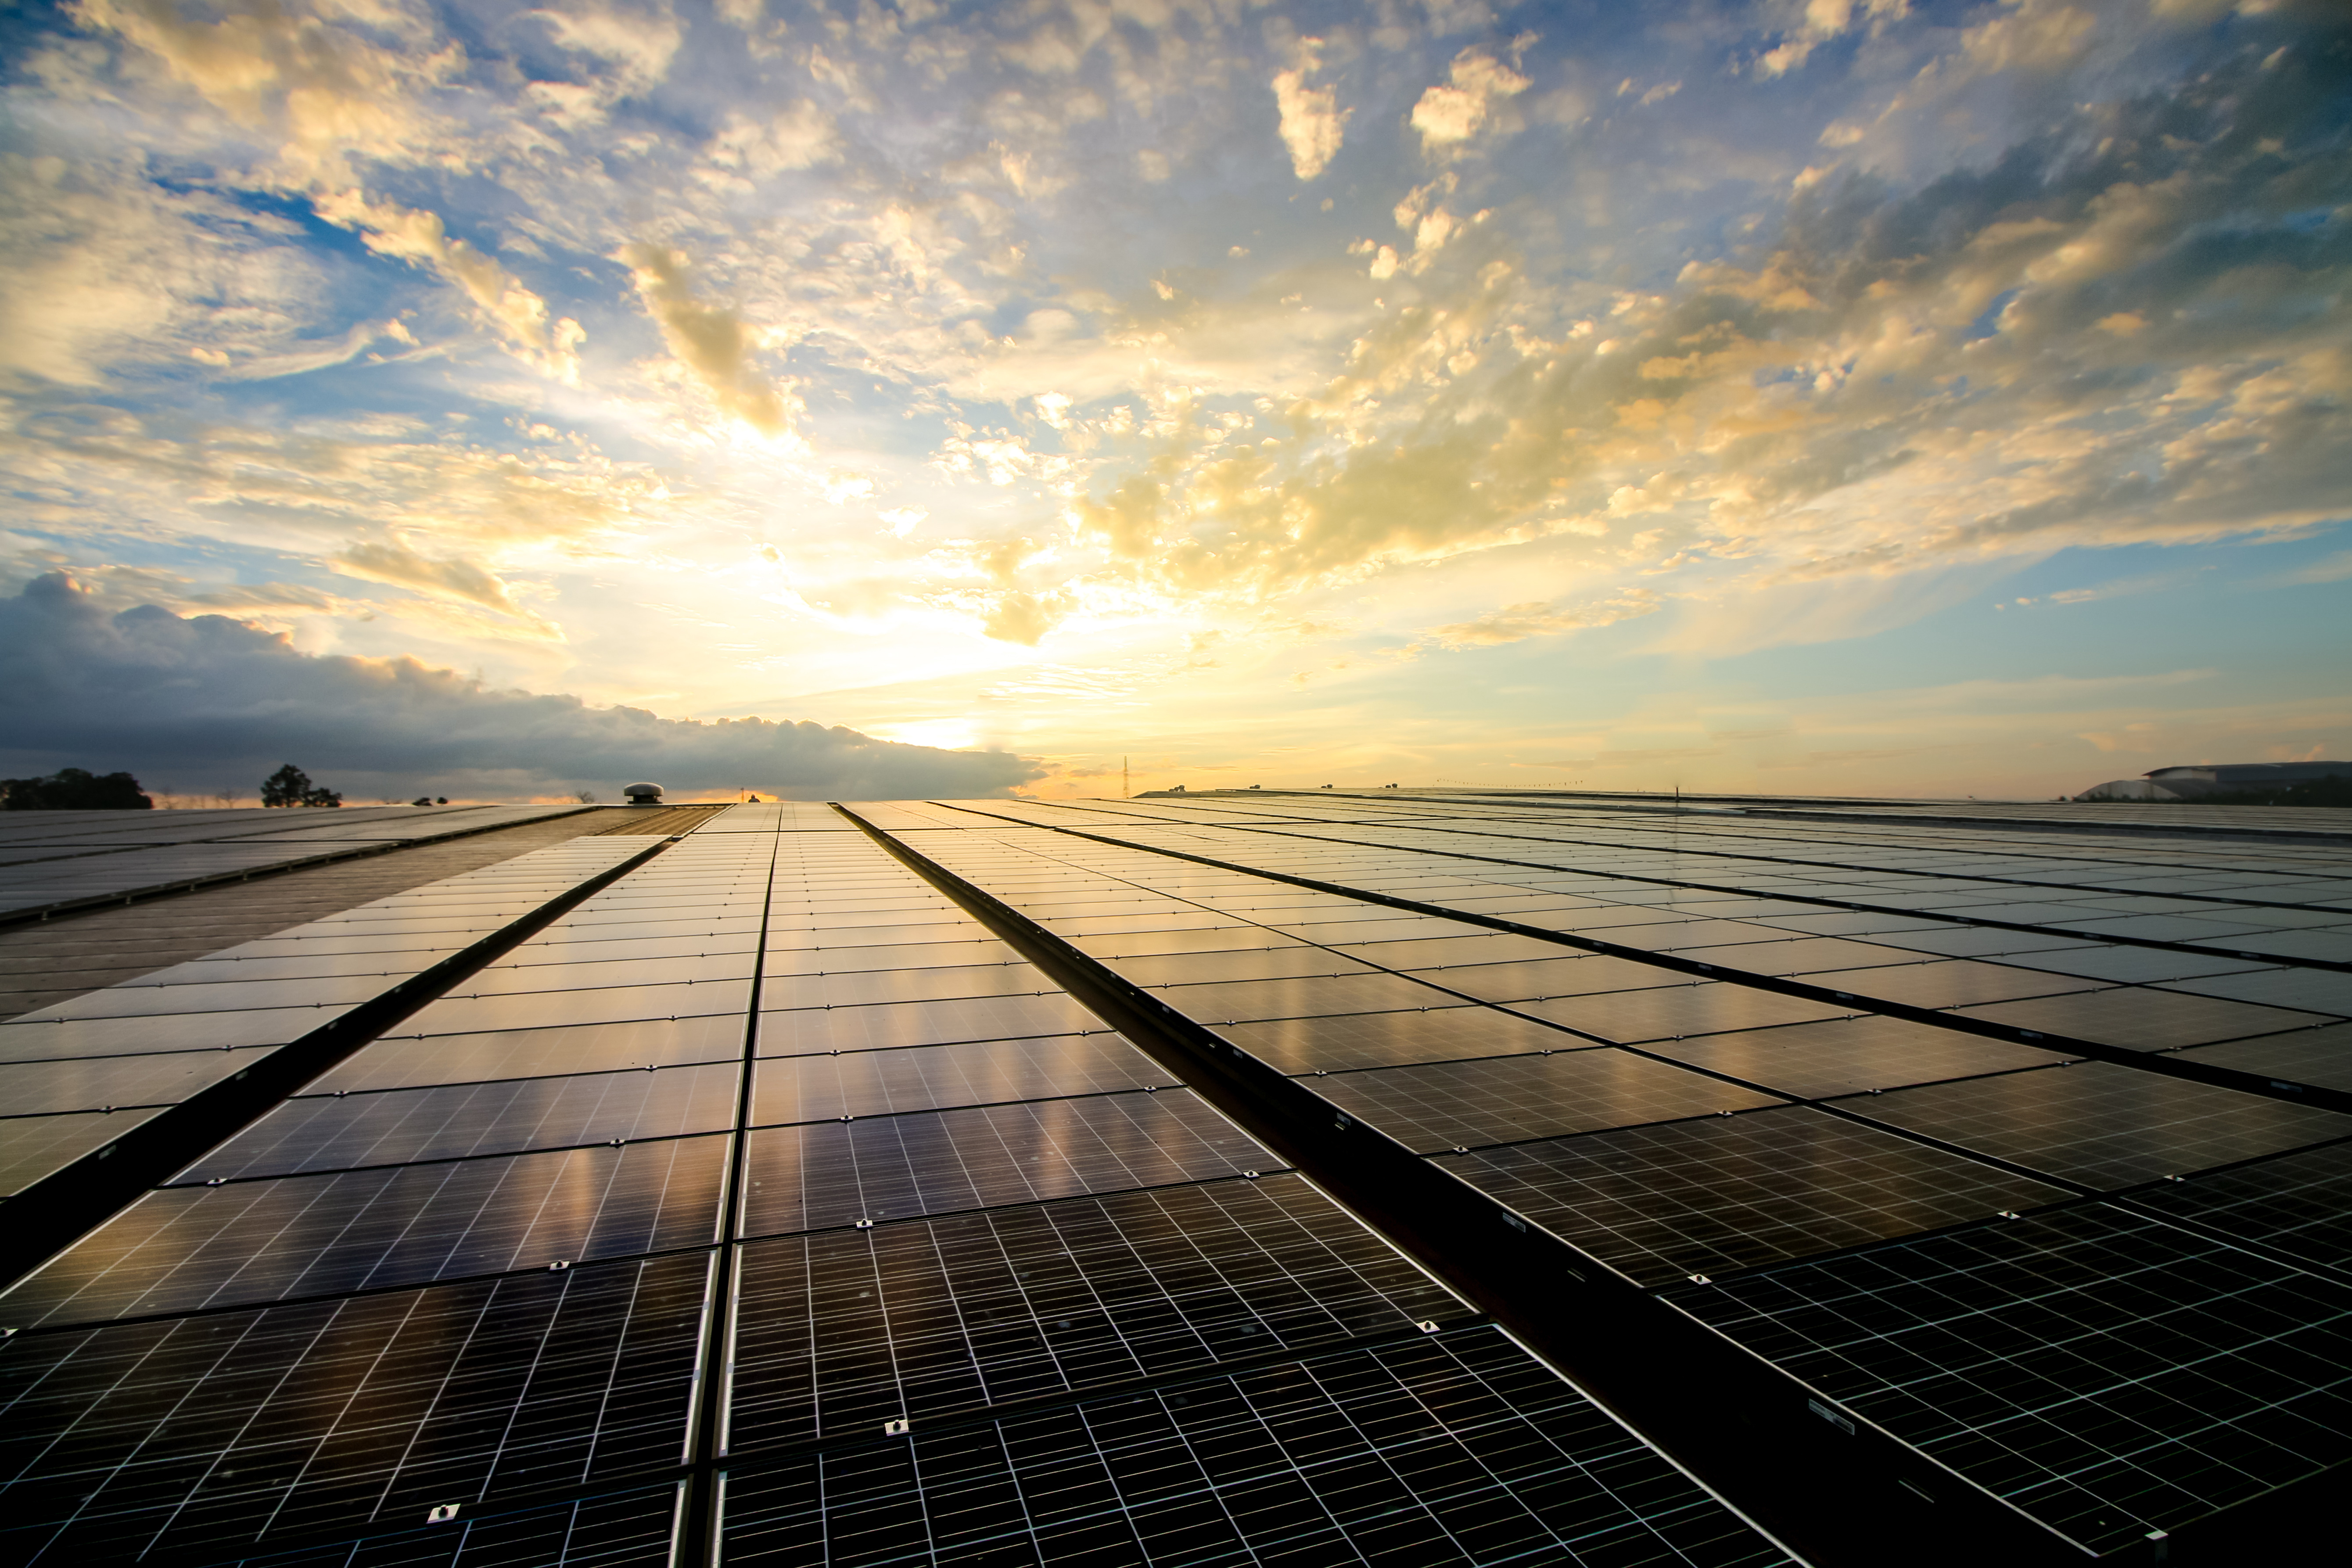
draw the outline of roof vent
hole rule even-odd
[[[657,784],[639,783],[626,785],[622,793],[628,805],[635,806],[657,806],[663,804],[663,787]]]

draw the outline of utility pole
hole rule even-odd
[[[1123,754],[1122,761],[1122,798],[1131,798],[1131,787],[1129,779],[1129,758]]]

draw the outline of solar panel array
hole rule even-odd
[[[243,1126],[1,1296],[0,1534],[12,1559],[496,1563],[1034,1561],[1410,1560],[1759,1564],[1787,1560],[1765,1537],[837,812],[793,805],[735,807],[584,900]],[[593,837],[427,890],[404,916],[346,917],[190,965],[151,1016],[125,985],[81,998],[73,1029],[169,1016],[175,1030],[341,1000],[521,908],[500,878],[581,879],[642,851],[646,840]],[[1034,861],[1073,895],[1092,897],[1096,872]]]
[[[2352,858],[2324,837],[2209,838],[1912,823],[1864,814],[1671,812],[1320,793],[1057,805],[974,801],[908,841],[1123,976],[1792,1374],[2090,1552],[2116,1551],[2318,1473],[2352,1455],[2346,1234],[2352,1131]]]
[[[256,808],[211,810],[15,812],[0,815],[0,917],[23,918],[228,879],[583,811],[582,806],[468,806],[440,808],[398,806],[289,811]]]

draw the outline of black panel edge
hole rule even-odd
[[[1995,1554],[2017,1565],[2083,1562],[2093,1554],[1693,1319],[1662,1303],[1581,1252],[1181,1015],[969,882],[836,804],[845,816],[1244,1129],[1300,1170],[1767,1532],[1820,1568],[1878,1568],[1893,1550],[1916,1564],[1979,1564]]]
[[[244,1129],[296,1090],[602,889],[645,864],[676,841],[667,838],[575,885],[485,937],[141,1124],[121,1138],[56,1171],[7,1201],[11,1225],[0,1246],[0,1289],[12,1286],[193,1160]]]

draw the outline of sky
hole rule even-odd
[[[87,0],[0,7],[0,771],[129,767],[153,788],[235,793],[289,759],[352,798],[559,798],[652,777],[681,798],[1116,794],[1121,787],[1425,784],[2043,798],[2173,763],[2352,756],[2352,10],[2275,0],[1246,4],[1246,0]]]

